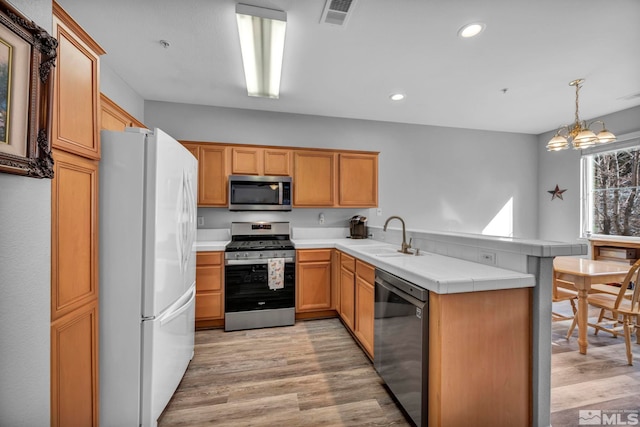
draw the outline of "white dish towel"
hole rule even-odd
[[[271,290],[284,289],[284,273],[285,263],[284,258],[274,258],[272,259],[268,259],[268,285]]]

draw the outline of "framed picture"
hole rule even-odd
[[[53,178],[53,161],[50,150],[51,116],[53,89],[52,69],[56,58],[57,40],[49,35],[45,30],[23,16],[4,0],[0,0],[0,172],[16,174],[40,178]]]

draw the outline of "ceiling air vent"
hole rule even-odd
[[[345,26],[355,5],[356,0],[327,0],[321,18],[320,23],[333,24],[331,25]]]

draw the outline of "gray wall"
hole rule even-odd
[[[377,217],[375,209],[363,210],[371,225],[382,225],[389,215],[404,216],[409,229],[455,231],[481,233],[507,202],[513,198],[513,236],[531,238],[537,237],[537,166],[536,137],[531,135],[403,124],[224,108],[150,101],[145,101],[145,125],[159,127],[178,139],[266,145],[334,148],[379,151],[379,206],[382,214]],[[318,212],[323,211],[327,217],[326,226],[344,225],[354,211],[338,209],[316,210],[297,209],[288,216],[281,214],[281,218],[290,218],[294,226],[317,225]],[[248,220],[256,215],[230,214],[223,209],[200,208],[198,214],[205,217],[206,228],[227,228],[232,220]]]
[[[0,299],[0,426],[44,426],[50,424],[50,271],[51,181],[4,174],[0,174],[0,269],[0,288],[2,292]],[[12,4],[24,14],[51,33],[52,23],[51,0],[12,0]]]
[[[580,151],[570,149],[557,152],[546,152],[546,144],[556,131],[552,131],[538,136],[538,159],[539,165],[538,180],[540,189],[538,199],[539,208],[538,221],[539,239],[575,242],[580,238]],[[636,107],[598,118],[605,121],[607,128],[617,135],[621,135],[640,130],[640,107]],[[556,184],[562,189],[568,190],[563,195],[563,200],[556,199],[552,201],[551,196],[547,191],[554,189]],[[572,116],[568,115],[567,120],[571,120]]]
[[[100,88],[101,92],[138,120],[144,123],[144,102],[143,98],[109,67],[105,64],[105,60],[102,60],[100,66]],[[106,55],[108,56],[108,51]]]

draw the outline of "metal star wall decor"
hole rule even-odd
[[[558,185],[556,185],[554,190],[546,191],[551,194],[552,194],[552,196],[551,200],[554,200],[556,197],[562,200],[563,200],[563,193],[568,190],[565,189],[561,190]]]

